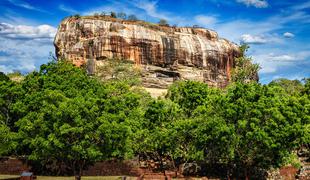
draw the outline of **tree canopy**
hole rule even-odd
[[[0,83],[0,156],[24,156],[31,160],[40,162],[42,167],[48,168],[51,163],[59,167],[66,166],[70,172],[78,177],[82,176],[82,170],[96,162],[109,159],[123,160],[137,156],[148,156],[160,161],[160,170],[164,170],[166,166],[165,161],[169,160],[176,169],[181,163],[192,162],[226,166],[227,176],[242,177],[251,176],[250,168],[268,169],[289,163],[288,159],[296,150],[302,146],[310,144],[310,81],[306,78],[304,82],[284,80],[277,80],[266,85],[262,85],[256,82],[244,82],[249,76],[237,76],[241,79],[222,90],[210,87],[205,83],[190,81],[177,81],[170,87],[166,96],[158,99],[153,99],[136,83],[136,71],[129,71],[128,64],[124,64],[115,60],[116,64],[108,62],[104,72],[113,74],[107,79],[88,76],[84,70],[63,61],[49,63],[41,66],[39,70],[26,75],[23,80],[17,82],[11,81],[2,73]],[[62,172],[52,169],[48,169],[50,173],[58,174]]]
[[[259,64],[253,63],[252,58],[246,55],[247,50],[248,52],[249,46],[246,44],[244,44],[240,46],[240,57],[236,58],[235,61],[234,67],[232,70],[232,81],[235,82],[247,83],[248,82],[254,81],[258,82],[259,78],[258,75],[258,71],[260,68]]]

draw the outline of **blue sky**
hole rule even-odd
[[[53,40],[58,25],[63,18],[70,15],[75,14],[87,15],[95,13],[115,11],[116,12],[124,12],[128,14],[134,14],[140,19],[148,21],[157,22],[161,18],[165,18],[171,25],[175,24],[179,26],[188,26],[197,25],[217,31],[221,37],[225,38],[239,44],[243,42],[250,44],[250,49],[248,55],[252,57],[254,61],[260,64],[262,68],[259,73],[261,83],[267,83],[276,78],[301,79],[305,77],[310,77],[310,1],[302,0],[228,0],[124,0],[117,1],[109,0],[90,0],[86,1],[70,0],[54,0],[50,1],[40,0],[0,0],[0,71],[9,72],[17,71],[28,72],[38,69],[41,64],[46,63],[49,59],[50,53],[54,53]]]

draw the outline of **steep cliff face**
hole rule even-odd
[[[81,18],[68,18],[62,21],[60,25],[54,42],[57,56],[67,59],[78,66],[85,65],[87,66],[89,73],[95,73],[97,67],[104,63],[105,60],[111,58],[118,58],[133,61],[142,70],[144,86],[150,88],[167,88],[174,80],[181,79],[195,80],[205,82],[213,86],[222,87],[226,86],[229,81],[230,75],[230,70],[234,63],[234,58],[239,55],[239,51],[238,46],[224,39],[219,38],[217,33],[211,30],[201,28],[175,27],[165,27],[142,22],[133,22],[110,18],[83,17]]]

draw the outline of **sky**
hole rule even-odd
[[[166,19],[171,25],[184,26],[198,25],[218,32],[219,36],[239,44],[247,43],[251,46],[247,54],[262,67],[259,73],[261,83],[267,83],[277,78],[302,79],[310,76],[310,1],[304,0],[118,0],[50,0],[0,0],[0,71],[8,73],[18,71],[25,73],[39,69],[40,65],[49,62],[54,53],[53,40],[59,24],[65,17],[76,14],[87,15],[104,12],[123,12],[136,15],[139,19],[152,22],[157,22],[161,19]]]

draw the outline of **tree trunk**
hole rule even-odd
[[[161,155],[160,157],[160,161],[161,171],[163,171],[165,177],[166,173],[165,175],[165,170],[163,166],[163,161]]]
[[[245,167],[245,180],[249,180],[248,171],[247,167]]]
[[[170,158],[171,156],[171,159],[175,173],[175,177],[177,178],[178,168],[177,169],[175,161],[172,156],[171,154]]]
[[[82,173],[84,168],[85,162],[86,161],[82,160],[80,162],[79,160],[78,169],[78,175],[75,176],[75,180],[81,180]]]
[[[75,180],[81,180],[81,176],[79,175],[75,175]]]
[[[230,180],[230,172],[229,168],[226,172],[227,173],[226,176],[227,174],[227,179]]]
[[[77,170],[77,162],[75,159],[73,162],[72,168],[73,167],[74,174],[75,178],[75,180],[81,180],[80,172],[78,171]]]

